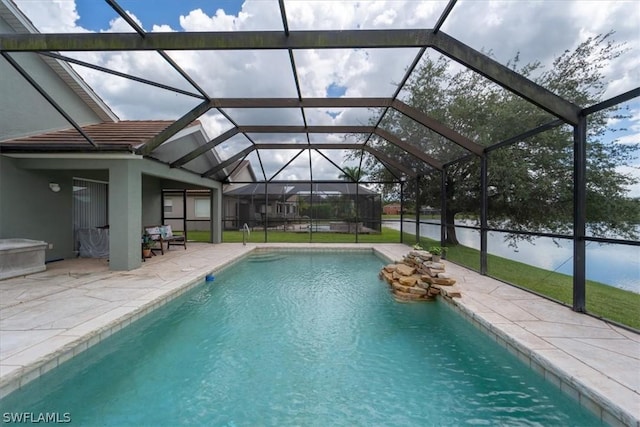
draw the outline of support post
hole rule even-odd
[[[310,210],[309,214],[310,220],[310,242],[314,241],[313,240],[313,223],[314,219],[313,210],[313,182],[311,182],[310,187]]]
[[[359,211],[359,186],[358,182],[355,183],[356,187],[356,190],[355,195],[356,193],[355,208],[355,242],[358,243],[358,231]]]
[[[574,126],[574,171],[574,205],[573,244],[574,248],[573,265],[573,310],[577,312],[586,312],[586,294],[585,290],[586,274],[586,244],[585,240],[586,230],[586,145],[587,120],[586,117],[580,116],[577,125]]]
[[[444,248],[446,240],[446,226],[447,228],[446,220],[447,198],[446,194],[447,184],[447,174],[446,169],[444,166],[441,172],[441,216],[440,214],[441,230],[440,243]]]
[[[160,206],[161,212],[161,224],[165,224],[165,191],[163,190],[161,190],[161,208]]]
[[[222,243],[223,216],[222,201],[222,188],[217,189],[210,189],[210,229],[211,243]]]
[[[266,243],[268,240],[268,234],[267,230],[268,226],[268,201],[269,203],[268,196],[268,182],[265,182],[265,191],[264,196],[265,194],[264,217],[264,242]]]
[[[183,232],[185,241],[186,243],[187,237],[187,190],[183,189],[182,193],[183,201]]]
[[[401,179],[400,184],[400,243],[404,243],[403,223],[404,215],[404,183],[405,183],[404,179]]]
[[[108,190],[109,196],[109,221],[110,225],[109,234],[109,269],[114,270],[130,270],[140,267],[141,263],[142,209],[142,176],[136,161],[120,161],[109,168],[109,186]]]
[[[420,175],[416,176],[415,209],[415,232],[416,244],[420,244],[420,208],[421,204],[420,195]]]
[[[488,270],[487,261],[487,242],[488,234],[487,230],[488,224],[488,173],[488,154],[485,153],[480,159],[481,163],[481,167],[480,171],[481,175],[481,201],[480,224],[480,272],[482,275],[486,275]]]

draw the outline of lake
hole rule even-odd
[[[586,253],[586,273],[587,279],[596,281],[640,294],[640,246],[613,244],[603,244],[595,242],[587,242]],[[511,247],[503,240],[507,233],[489,232],[487,245],[488,253],[549,270],[569,275],[573,275],[573,245],[570,239],[555,240],[544,237],[537,237],[530,242],[526,241],[519,241],[516,248]],[[480,250],[480,231],[457,227],[456,232],[460,244]],[[420,236],[440,240],[440,226],[435,224],[427,224],[421,223]],[[403,230],[407,233],[415,235],[415,221],[405,219]],[[400,222],[385,221],[384,226],[400,230]]]

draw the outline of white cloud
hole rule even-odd
[[[215,16],[210,17],[200,9],[192,10],[187,16],[180,16],[180,24],[183,29],[187,31],[228,31],[237,30],[236,22],[236,17],[232,15],[226,15],[222,9],[217,9]],[[246,18],[246,15],[240,14],[237,18],[240,21],[243,17]]]
[[[631,108],[629,111],[629,118],[626,120],[631,123],[628,127],[629,130],[636,132],[640,132],[640,104],[636,104],[636,108]]]
[[[70,1],[54,0],[45,2],[37,1],[16,0],[15,2],[23,13],[27,16],[40,32],[60,32],[64,33],[71,32],[87,32],[87,30],[77,25],[76,22],[80,17],[77,11],[75,1]]]
[[[617,172],[634,177],[640,177],[640,164],[636,166],[625,166],[616,168]],[[640,198],[640,181],[633,185],[627,186],[627,188],[629,191],[628,196],[631,197]]]
[[[373,23],[374,27],[392,26],[392,25],[397,17],[397,11],[389,9],[383,12],[374,18]]]

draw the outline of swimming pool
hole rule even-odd
[[[461,318],[444,303],[397,304],[377,275],[384,262],[369,252],[307,253],[260,253],[224,270],[211,281],[128,327],[2,400],[1,412],[68,413],[73,423],[84,425],[173,425],[183,423],[207,425],[442,425],[477,424],[540,425],[600,425],[600,421]]]

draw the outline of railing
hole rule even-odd
[[[244,223],[242,230],[243,234],[243,245],[246,246],[247,235],[248,236],[250,237],[250,231],[249,227],[247,223]]]

